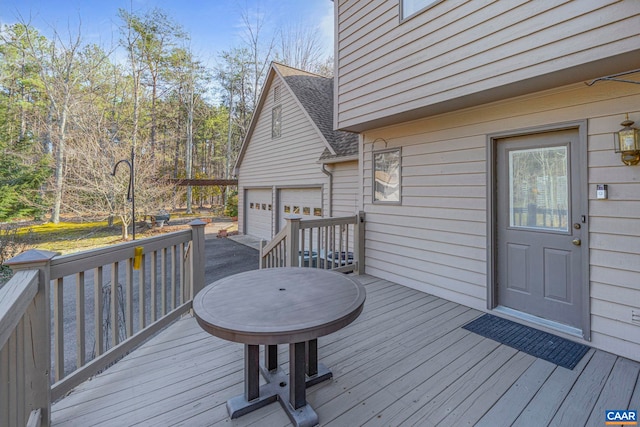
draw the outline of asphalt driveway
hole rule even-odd
[[[229,238],[215,238],[205,239],[205,251],[206,255],[205,274],[205,285],[209,284],[217,280],[230,275],[246,271],[258,269],[259,265],[258,261],[259,255],[258,250],[235,241]]]

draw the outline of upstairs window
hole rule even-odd
[[[400,0],[400,21],[404,20],[412,16],[418,12],[431,6],[443,0]]]
[[[281,131],[282,109],[280,104],[272,109],[272,138],[279,138],[281,135]]]

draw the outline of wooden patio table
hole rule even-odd
[[[313,426],[318,424],[318,416],[306,401],[306,388],[332,377],[332,373],[317,361],[317,338],[334,332],[346,326],[358,317],[362,310],[365,299],[365,288],[356,280],[349,276],[331,271],[307,268],[271,268],[240,273],[216,281],[199,292],[193,302],[195,317],[202,328],[213,335],[228,340],[245,344],[244,379],[244,393],[227,401],[227,408],[232,419],[236,418],[278,400],[295,426]],[[277,344],[289,344],[289,375],[285,374],[277,362]],[[265,345],[265,356],[263,366],[259,360],[259,345]],[[260,386],[260,370],[267,383]]]

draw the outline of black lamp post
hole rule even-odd
[[[123,159],[119,161],[115,164],[113,169],[112,176],[115,176],[117,167],[121,163],[125,163],[129,167],[130,175],[127,194],[127,200],[132,203],[132,239],[135,240],[136,239],[135,230],[135,176],[134,163],[135,155],[133,147],[131,150],[131,157],[130,161],[127,159]]]

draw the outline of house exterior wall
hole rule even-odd
[[[487,309],[488,264],[487,209],[487,150],[490,135],[568,122],[587,121],[589,265],[591,345],[640,361],[640,322],[631,320],[640,313],[640,166],[624,166],[613,150],[613,132],[619,130],[627,112],[631,118],[640,124],[640,85],[612,82],[601,82],[589,87],[581,83],[399,124],[370,130],[363,133],[363,200],[366,217],[365,265],[367,273],[482,310]],[[400,205],[372,204],[372,151],[384,148],[402,147],[402,201]],[[596,184],[609,184],[609,200],[596,200]]]
[[[333,177],[333,197],[332,216],[339,217],[354,215],[358,212],[360,204],[357,199],[360,191],[360,184],[358,181],[358,161],[350,161],[352,162],[336,163],[331,166]]]
[[[247,188],[259,188],[272,187],[274,214],[277,210],[276,189],[280,187],[323,187],[323,211],[327,209],[328,185],[328,178],[322,171],[318,160],[326,146],[306,115],[279,77],[275,76],[274,81],[270,86],[262,109],[258,111],[257,122],[252,136],[238,170],[239,190],[239,230],[243,231],[246,218],[244,214],[245,203],[243,190]],[[276,85],[280,85],[282,112],[281,137],[271,138],[272,109],[274,106],[273,91]],[[272,219],[273,235],[279,231],[275,218]]]
[[[336,71],[335,123],[337,129],[358,131],[521,95],[640,67],[640,2],[632,0],[567,1],[563,0],[527,1],[522,0],[486,1],[446,0],[404,21],[399,20],[399,0],[335,0],[336,35]]]

